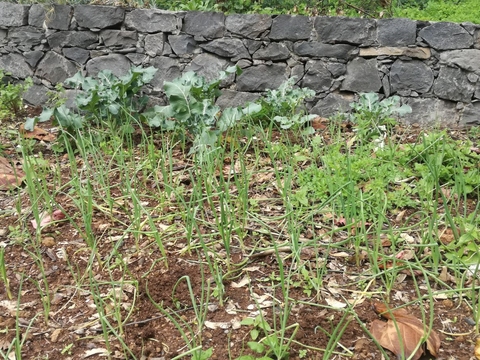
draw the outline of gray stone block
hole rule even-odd
[[[100,37],[102,38],[105,45],[109,47],[124,48],[135,47],[137,43],[137,31],[115,30],[102,30],[100,33]]]
[[[328,57],[342,59],[348,59],[355,47],[347,44],[342,44],[334,45],[317,42],[301,42],[294,44],[294,51],[297,55],[301,56],[318,57]]]
[[[9,30],[7,39],[19,45],[25,46],[30,48],[34,46],[39,45],[44,37],[44,33],[38,29],[34,27],[30,26],[25,26],[23,27],[13,28]]]
[[[351,110],[350,103],[354,102],[355,98],[352,94],[347,94],[331,93],[322,99],[318,100],[314,107],[310,111],[311,114],[315,114],[319,115],[323,117],[328,117],[336,115],[342,113],[346,113]]]
[[[43,105],[49,100],[47,93],[49,89],[43,85],[41,85],[33,84],[23,95],[23,99],[28,103],[34,106]]]
[[[195,49],[197,49],[197,43],[191,35],[168,35],[168,41],[173,51],[177,55],[181,55],[190,54],[194,53]]]
[[[291,68],[291,74],[290,72],[291,77],[295,77],[298,83],[299,80],[303,78],[305,70],[305,66],[303,64],[299,64],[294,66]]]
[[[206,81],[211,81],[218,78],[220,71],[224,70],[228,67],[232,65],[229,61],[215,56],[211,54],[203,53],[205,54],[200,54],[195,57],[190,64],[190,65],[185,68],[185,72],[190,71],[194,71],[197,75],[205,77]],[[229,81],[233,80],[231,77]]]
[[[66,78],[73,76],[77,72],[77,68],[75,64],[53,51],[48,51],[38,65],[35,74],[35,76],[48,80],[51,84],[55,84],[63,82]]]
[[[74,8],[74,15],[78,25],[85,28],[95,28],[100,29],[109,28],[120,25],[124,21],[125,11],[123,8],[119,7],[83,5],[76,5]]]
[[[48,45],[49,43],[50,48],[62,48],[66,46],[86,48],[89,46],[98,42],[98,36],[96,33],[89,31],[59,31],[47,37]]]
[[[18,78],[24,79],[25,78],[34,75],[32,70],[22,55],[14,53],[10,53],[2,56],[0,56],[0,68],[6,73],[10,73],[13,77]]]
[[[47,19],[46,24],[50,29],[64,30],[68,30],[70,26],[71,21],[73,12],[73,7],[66,5],[62,5],[55,4],[53,7],[53,12],[47,15]]]
[[[233,62],[243,58],[250,59],[250,55],[245,47],[243,43],[240,39],[232,38],[224,38],[222,39],[216,39],[200,45],[201,48],[207,51],[223,57],[230,58]]]
[[[475,88],[468,80],[467,74],[462,69],[447,67],[441,67],[439,74],[434,83],[433,90],[434,94],[443,99],[454,101],[471,102]]]
[[[371,45],[375,42],[376,32],[376,24],[374,20],[357,18],[329,17],[316,17],[314,24],[315,29],[318,35],[318,40],[322,42],[333,43],[345,43],[359,45]]]
[[[252,39],[257,38],[266,31],[270,29],[272,22],[271,15],[249,14],[234,14],[226,17],[225,21],[225,25],[226,29],[232,33],[244,36],[244,37]]]
[[[333,80],[332,73],[328,70],[325,62],[317,60],[311,60],[307,62],[305,68],[306,72],[302,80],[301,85],[303,87],[307,87],[316,91],[325,92],[329,90],[333,84]]]
[[[43,27],[43,24],[45,20],[46,8],[46,6],[38,4],[32,4],[29,10],[28,19],[28,25],[29,25],[37,27]],[[67,29],[69,28],[65,29],[63,30],[69,30]]]
[[[410,97],[408,98],[402,98],[401,101],[404,104],[409,104],[413,111],[400,119],[404,122],[414,124],[418,124],[422,126],[454,125],[459,121],[459,115],[456,109],[456,102],[445,101],[433,98],[414,98]]]
[[[474,34],[474,43],[473,45],[475,49],[480,49],[480,29],[477,29]]]
[[[250,54],[252,54],[254,53],[262,46],[263,42],[261,41],[246,39],[244,39],[243,42],[248,50]]]
[[[463,111],[460,117],[459,124],[459,126],[479,126],[480,124],[480,102],[476,102],[474,103],[468,104],[465,106]]]
[[[29,17],[28,21],[29,25],[37,27],[43,27],[44,23],[49,29],[64,30],[68,30],[71,22],[73,10],[71,6],[67,5],[60,5],[56,4],[52,5],[47,5],[33,4],[29,11]]]
[[[165,41],[165,35],[162,33],[158,33],[156,34],[150,34],[145,37],[145,41],[144,45],[145,53],[149,56],[154,57],[158,55],[162,55]]]
[[[259,99],[261,95],[257,93],[242,92],[231,90],[225,89],[216,101],[216,105],[223,109],[229,107],[237,107],[241,106],[242,107],[246,105],[247,103],[254,102]]]
[[[338,77],[345,74],[346,72],[346,65],[342,63],[334,62],[328,62],[327,64],[326,62],[326,67],[330,72],[334,78]]]
[[[28,17],[29,7],[28,5],[23,5],[11,3],[3,2],[0,5],[0,26],[10,27],[11,26],[20,26],[27,25],[28,21]]]
[[[438,50],[445,50],[467,48],[473,45],[473,37],[464,28],[457,24],[444,22],[438,22],[424,28],[419,32],[419,36],[432,47]]]
[[[382,78],[382,82],[383,94],[386,96],[384,97],[389,97],[391,93],[391,89],[390,82],[388,76],[383,76]]]
[[[287,79],[286,68],[285,64],[262,65],[254,66],[244,69],[243,73],[237,77],[237,91],[264,91],[267,89],[276,89]]]
[[[31,52],[26,52],[24,53],[24,57],[27,63],[33,68],[35,68],[38,63],[42,57],[43,57],[44,53],[43,51],[29,51]]]
[[[465,70],[474,72],[480,76],[480,50],[474,49],[463,49],[461,50],[455,50],[442,52],[440,55],[441,62],[450,66],[457,66]]]
[[[367,60],[360,58],[355,58],[347,64],[347,69],[344,81],[343,81],[340,89],[359,93],[364,92],[378,92],[382,86],[381,80],[377,68],[377,63],[375,59]]]
[[[63,55],[68,59],[72,60],[78,63],[79,64],[85,64],[90,57],[90,53],[89,51],[82,48],[76,47],[73,47],[69,48],[64,48],[62,51]]]
[[[182,70],[182,66],[177,59],[162,56],[158,56],[150,61],[150,65],[158,69],[154,77],[151,82],[154,91],[163,91],[163,86],[165,81],[170,81],[181,76]]]
[[[273,19],[272,23],[271,30],[269,37],[273,40],[292,40],[290,41],[306,40],[310,38],[311,33],[312,29],[312,25],[310,19],[305,16],[283,15],[279,15]]]
[[[290,52],[287,46],[283,43],[269,43],[267,46],[256,51],[253,55],[253,59],[269,60],[276,61],[283,60],[287,60],[290,56]]]
[[[412,20],[408,19],[396,18],[390,19],[381,19],[377,20],[377,40],[380,46],[403,46],[414,45],[416,40],[416,22]]]
[[[188,12],[185,16],[182,30],[186,33],[191,35],[203,37],[207,39],[221,38],[224,34],[225,28],[225,16],[223,13],[205,12]]]
[[[120,77],[126,75],[131,67],[131,64],[129,59],[123,55],[119,54],[108,54],[110,55],[96,57],[88,61],[86,65],[87,75],[90,76],[96,76],[100,71],[105,70],[111,70],[115,76]]]
[[[145,33],[170,32],[174,32],[178,31],[179,26],[178,26],[176,13],[170,11],[147,9],[136,9],[126,14],[125,19],[125,26],[129,29],[137,30],[137,31]]]
[[[393,64],[390,70],[390,81],[392,94],[393,93],[404,90],[410,90],[422,93],[428,92],[432,86],[434,78],[432,69],[422,62],[417,60],[409,61],[396,60]]]
[[[146,58],[147,57],[143,54],[133,53],[129,54],[124,55],[136,66],[139,66],[143,64]]]

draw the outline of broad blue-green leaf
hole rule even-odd
[[[83,84],[85,78],[84,77],[81,72],[77,72],[74,76],[71,77],[66,79],[64,82],[65,84],[76,87]]]
[[[80,108],[88,106],[92,100],[93,96],[93,93],[85,93],[83,94],[78,94],[76,97],[75,101],[78,107],[80,107]]]
[[[305,128],[302,132],[303,135],[311,135],[315,133],[315,129],[311,126],[309,126]]]
[[[254,103],[249,103],[246,107],[242,109],[242,113],[245,115],[250,115],[255,114],[261,111],[262,110],[262,106],[260,104]]]
[[[237,108],[225,108],[221,116],[217,123],[217,127],[222,133],[234,125],[241,118],[242,114],[242,112]]]
[[[46,108],[48,109],[43,109],[42,113],[39,116],[31,118],[27,118],[25,124],[24,123],[24,128],[29,131],[33,131],[35,125],[39,122],[44,122],[49,120],[53,114],[54,109],[50,109]]]
[[[396,109],[395,110],[396,113],[398,113],[398,115],[402,116],[404,115],[412,112],[412,108],[408,105],[407,104],[403,104],[402,106]]]
[[[111,114],[113,115],[117,115],[119,111],[120,107],[120,105],[116,104],[110,104],[109,106],[108,104],[108,109]]]
[[[53,115],[55,119],[63,128],[72,129],[79,129],[83,127],[83,117],[77,114],[73,113],[64,105],[62,105],[54,110]]]
[[[147,68],[143,68],[142,81],[143,84],[148,84],[154,77],[158,69],[152,66],[151,66]]]
[[[215,147],[218,137],[217,133],[212,130],[204,129],[201,134],[196,137],[193,142],[192,148],[190,149],[189,154],[195,153],[199,154],[201,160],[204,154],[205,154],[213,148]]]

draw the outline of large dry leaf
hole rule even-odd
[[[10,165],[9,161],[5,157],[0,157],[0,190],[8,190],[12,188],[20,186],[24,179],[26,175],[20,170],[16,169]]]
[[[425,334],[425,327],[420,320],[408,313],[405,309],[389,310],[385,304],[377,302],[374,306],[375,311],[388,320],[386,322],[379,320],[374,320],[371,324],[370,331],[379,344],[392,352],[399,357],[403,354],[405,358],[411,358],[413,360],[418,360],[424,353],[424,349],[423,344],[415,351]],[[437,333],[432,329],[426,341],[428,351],[436,358],[440,347],[440,339]]]
[[[20,124],[19,132],[23,135],[24,138],[35,139],[41,141],[50,142],[55,140],[55,135],[39,127],[35,126],[33,130],[34,131],[29,131],[24,128],[24,124]]]

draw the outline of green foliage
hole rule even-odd
[[[6,119],[10,119],[18,116],[22,109],[23,102],[22,95],[26,91],[31,87],[33,83],[31,78],[27,78],[22,84],[13,84],[9,82],[5,84],[4,78],[6,74],[0,69],[0,120]]]
[[[475,23],[480,23],[480,8],[477,0],[393,0],[389,1],[381,0],[352,0],[348,1],[336,0],[304,0],[300,2],[293,0],[194,0],[185,1],[177,0],[172,1],[156,0],[155,5],[159,8],[173,10],[220,11],[227,13],[255,13],[278,14],[295,14],[312,16],[321,15],[377,18],[388,17],[403,17],[422,20],[462,22],[469,21]]]
[[[288,347],[279,337],[277,333],[274,329],[273,330],[261,314],[253,318],[246,318],[241,321],[241,325],[252,326],[254,327],[250,330],[250,336],[253,341],[249,341],[247,344],[250,349],[257,353],[261,357],[256,357],[249,355],[239,357],[237,360],[268,360],[277,359],[279,360],[288,358]],[[280,353],[284,354],[284,357],[279,358],[274,355]],[[260,338],[263,334],[265,337]]]
[[[393,96],[380,101],[377,93],[361,93],[358,102],[350,104],[354,112],[350,115],[350,120],[354,123],[359,139],[367,142],[371,140],[380,138],[391,131],[392,127],[396,124],[396,120],[393,116],[395,115],[402,116],[412,111],[411,107],[407,105],[398,106],[400,98],[397,96]]]
[[[319,149],[315,155],[313,164],[298,173],[298,189],[294,199],[303,205],[308,205],[312,202],[326,202],[330,199],[336,208],[340,208],[346,217],[362,207],[367,219],[373,219],[379,212],[399,208],[422,206],[431,206],[441,194],[441,188],[447,188],[450,193],[462,197],[479,192],[480,176],[480,156],[471,150],[472,142],[452,140],[444,131],[423,136],[421,142],[414,144],[405,144],[398,148],[388,141],[380,148],[377,141],[361,141],[355,146],[352,138],[347,143],[339,142],[320,149],[319,144],[312,144],[313,148]],[[373,129],[379,126],[377,121],[369,127],[367,119],[361,119],[364,129]],[[375,122],[379,117],[370,117]]]
[[[149,125],[153,127],[160,127],[165,130],[181,129],[188,132],[193,138],[193,145],[189,153],[203,153],[215,147],[218,137],[233,125],[245,115],[256,113],[261,108],[253,103],[244,108],[227,108],[222,111],[219,106],[215,105],[215,100],[221,93],[219,89],[221,81],[231,74],[240,74],[241,70],[237,67],[230,67],[226,71],[222,71],[217,79],[207,83],[205,78],[197,75],[193,72],[187,72],[181,77],[164,84],[164,90],[169,102],[168,106],[156,106],[149,112],[147,117]]]
[[[394,11],[394,15],[397,17],[403,17],[420,20],[439,21],[462,22],[470,22],[478,24],[480,23],[480,8],[478,0],[428,0],[430,1],[423,0],[411,1],[404,1],[397,6]]]
[[[303,127],[307,123],[317,116],[306,114],[306,109],[304,105],[305,99],[315,97],[315,91],[307,88],[302,88],[294,87],[296,78],[291,76],[288,80],[281,84],[279,88],[275,90],[268,89],[265,95],[258,100],[257,104],[261,105],[261,111],[253,116],[254,120],[269,124],[272,120],[278,124],[281,129],[288,129],[292,128],[297,130]]]
[[[378,209],[393,209],[397,207],[412,206],[416,205],[416,201],[410,197],[390,196],[398,190],[403,192],[407,191],[401,183],[396,183],[407,177],[404,170],[395,161],[395,153],[377,149],[375,158],[371,156],[375,149],[373,144],[345,152],[342,144],[335,144],[324,150],[319,163],[315,163],[298,173],[298,184],[300,188],[296,196],[297,200],[304,205],[308,205],[312,201],[326,202],[330,197],[334,197],[333,203],[338,208],[343,210],[344,216],[348,217],[364,204],[368,203],[369,207],[364,209],[366,217],[371,219],[376,217]]]
[[[153,67],[144,68],[138,67],[132,67],[127,74],[121,77],[117,77],[109,70],[103,70],[98,73],[97,78],[85,77],[79,72],[74,76],[65,81],[66,84],[82,90],[84,90],[76,96],[76,103],[79,109],[87,114],[91,119],[105,119],[111,117],[122,118],[117,116],[122,112],[138,118],[139,111],[143,110],[148,100],[147,96],[136,96],[144,85],[148,84],[153,78],[157,70]]]
[[[480,179],[480,169],[478,165],[480,162],[480,156],[470,150],[473,145],[470,141],[466,141],[462,142],[453,140],[447,135],[445,131],[423,135],[422,142],[415,144],[406,144],[404,148],[405,157],[410,159],[409,163],[412,168],[412,174],[421,175],[420,188],[426,194],[436,189],[437,185],[446,186],[452,186],[453,192],[458,195],[468,195],[479,189]]]
[[[142,111],[148,100],[146,96],[137,96],[142,87],[153,79],[156,69],[152,67],[146,68],[132,67],[125,76],[119,78],[107,70],[101,71],[96,78],[84,77],[80,72],[64,82],[82,90],[76,97],[75,101],[78,109],[81,111],[81,115],[71,110],[63,103],[62,99],[55,99],[53,108],[46,108],[39,116],[27,119],[25,123],[25,129],[32,130],[36,123],[47,121],[53,116],[54,124],[59,125],[63,132],[62,136],[74,135],[88,123],[98,124],[107,120],[115,126],[121,127],[127,132],[133,131],[130,124],[132,119],[139,119]]]

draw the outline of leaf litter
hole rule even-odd
[[[370,331],[376,340],[384,347],[396,354],[398,358],[409,358],[413,360],[418,360],[425,353],[423,341],[426,341],[426,347],[432,356],[438,357],[441,341],[439,336],[433,329],[429,329],[419,320],[405,309],[390,309],[386,304],[376,301],[373,305],[375,311],[387,320],[386,322],[379,320],[374,320],[370,326]]]

